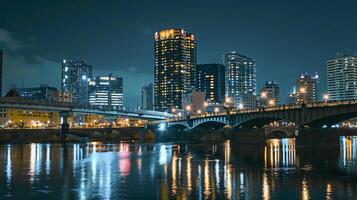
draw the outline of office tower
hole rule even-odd
[[[276,81],[266,81],[265,85],[262,88],[260,92],[260,96],[259,98],[263,106],[266,106],[270,104],[271,106],[274,105],[279,105],[280,103],[281,98],[280,97],[280,87],[278,82]]]
[[[88,96],[89,88],[89,84],[88,84],[92,75],[92,66],[91,66],[80,60],[63,60],[62,63],[62,79],[61,90],[64,92],[68,92],[72,94],[73,102],[73,103],[80,104],[88,104],[89,100]]]
[[[197,65],[197,90],[200,91],[205,92],[206,98],[209,102],[216,103],[224,103],[225,95],[225,66],[221,64],[199,64],[201,65]]]
[[[153,110],[154,107],[153,102],[154,101],[153,94],[153,84],[151,83],[147,84],[145,84],[142,88],[141,92],[142,98],[142,104],[141,106],[143,110]]]
[[[184,29],[166,29],[155,33],[155,70],[154,74],[155,80],[154,86],[155,102],[155,110],[164,111],[168,111],[174,108],[181,108],[182,104],[182,94],[195,90],[196,83],[196,41],[194,35],[186,32]]]
[[[0,97],[2,96],[3,78],[3,51],[4,50],[0,49]]]
[[[251,58],[242,55],[235,51],[231,51],[224,54],[224,62],[226,69],[225,80],[226,78],[226,96],[233,98],[236,106],[239,104],[239,97],[244,94],[251,92],[255,95],[256,93],[256,72],[255,61]]]
[[[89,102],[91,106],[96,106],[100,108],[111,109],[115,110],[120,108],[123,107],[123,78],[119,77],[112,76],[112,74],[107,75],[109,76],[97,76],[93,78],[94,79],[89,82]]]
[[[20,96],[24,98],[35,99],[40,100],[53,101],[51,102],[57,101],[57,97],[56,96],[57,92],[57,88],[53,87],[48,86],[50,85],[43,84],[39,87],[24,88],[18,89],[17,89]]]
[[[316,74],[313,76],[310,75],[306,73],[299,76],[301,77],[297,79],[296,84],[296,103],[313,103],[317,101],[317,93],[318,75]]]
[[[327,89],[329,100],[344,100],[357,99],[357,56],[354,56],[339,54],[337,58],[327,61]]]

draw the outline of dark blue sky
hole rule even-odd
[[[113,1],[73,0],[60,1],[52,0],[23,1],[15,0],[0,0],[0,44],[6,49],[5,72],[5,90],[13,83],[28,87],[46,83],[58,87],[60,83],[60,59],[82,59],[93,65],[95,75],[104,75],[111,72],[115,75],[124,77],[125,103],[129,106],[137,106],[140,102],[140,88],[143,83],[153,81],[153,35],[156,30],[173,27],[184,28],[195,34],[198,42],[198,63],[221,63],[223,53],[230,50],[238,50],[241,54],[254,58],[257,64],[258,89],[267,80],[277,80],[281,83],[283,100],[299,75],[304,72],[319,73],[321,77],[320,84],[320,93],[324,92],[326,85],[326,60],[334,57],[337,52],[353,53],[357,51],[357,26],[356,1],[239,1],[211,0],[151,1],[117,0]]]

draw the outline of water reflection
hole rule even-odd
[[[296,156],[295,143],[295,139],[293,138],[291,139],[286,138],[282,139],[269,139],[266,141],[266,145],[264,149],[264,156],[265,168],[270,169],[286,169],[284,170],[297,167],[296,166]]]
[[[332,160],[320,170],[312,171],[298,165],[299,162],[319,168],[319,159],[324,151],[320,152],[318,157],[297,156],[299,152],[295,145],[295,139],[268,140],[263,147],[237,146],[228,141],[220,145],[169,144],[130,144],[126,143],[114,144],[91,143],[87,144],[69,144],[65,146],[46,144],[12,145],[0,146],[0,169],[5,173],[0,178],[1,194],[0,198],[6,197],[17,198],[37,199],[45,196],[50,199],[197,199],[284,199],[288,198],[301,199],[310,199],[314,196],[331,200],[337,198],[347,199],[357,194],[357,187],[353,181],[349,181],[346,177],[356,178],[353,170],[356,157],[356,137],[346,137],[341,139],[338,159]],[[337,173],[329,173],[337,170],[342,170]],[[301,154],[306,155],[305,149]],[[339,174],[345,178],[338,178]]]

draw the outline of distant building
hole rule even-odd
[[[57,102],[68,103],[73,103],[73,98],[72,94],[68,92],[58,91],[57,90],[56,95]]]
[[[89,102],[89,83],[90,79],[92,76],[92,66],[91,66],[87,64],[83,61],[77,60],[63,60],[62,63],[62,78],[61,91],[71,93],[73,97],[73,103],[80,104],[88,104]]]
[[[196,53],[197,49],[195,36],[183,29],[166,29],[155,33],[155,68],[154,75],[155,79],[154,86],[155,110],[162,111],[168,111],[173,108],[180,109],[182,105],[182,96],[184,93],[188,93],[195,90],[196,82]]]
[[[57,94],[57,88],[53,87],[49,87],[51,86],[44,84],[39,87],[24,88],[18,89],[17,90],[20,96],[24,98],[34,99],[50,101],[52,102],[57,101],[56,92]]]
[[[226,73],[225,77],[226,81],[226,96],[233,98],[237,107],[238,103],[239,105],[239,100],[241,95],[248,93],[256,94],[256,68],[255,61],[251,58],[242,55],[235,51],[231,51],[224,54],[224,63],[226,67]]]
[[[239,97],[238,103],[239,102],[237,107],[240,109],[247,109],[256,108],[257,106],[257,96],[251,92],[243,94]]]
[[[2,96],[3,82],[3,51],[4,50],[0,49],[0,97]]]
[[[209,102],[216,103],[224,103],[225,97],[225,66],[221,64],[201,64],[197,65],[197,90],[200,91],[205,92],[206,98]]]
[[[317,74],[316,74],[313,76],[306,73],[299,76],[301,77],[297,79],[296,84],[296,103],[313,103],[317,101],[317,94],[318,80],[319,78]]]
[[[144,85],[141,90],[142,102],[142,109],[147,110],[152,110],[154,109],[153,100],[154,102],[153,93],[153,84],[151,83]]]
[[[204,92],[196,91],[192,91],[192,92],[184,94],[182,100],[182,108],[189,114],[200,114],[205,112],[205,94]]]
[[[97,76],[93,78],[94,79],[89,82],[89,101],[90,105],[100,107],[100,108],[115,109],[113,110],[123,107],[123,78],[119,77],[112,76],[112,74],[107,75],[109,76]]]
[[[342,55],[338,55],[337,58],[327,61],[327,92],[330,100],[344,100],[357,99],[357,56]]]
[[[263,87],[262,88],[260,92],[259,100],[262,106],[275,105],[279,105],[281,100],[280,95],[280,87],[278,82],[276,81],[267,81]]]

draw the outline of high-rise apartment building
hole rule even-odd
[[[317,101],[317,92],[318,82],[319,78],[317,74],[316,74],[313,76],[306,73],[304,74],[303,74],[297,79],[296,84],[296,103],[313,103]]]
[[[153,94],[153,84],[151,83],[147,84],[145,84],[142,88],[141,92],[142,100],[142,106],[141,104],[142,109],[147,110],[153,110],[154,107],[153,102],[154,101]]]
[[[89,102],[89,98],[88,94],[89,90],[89,83],[90,79],[92,76],[92,66],[91,66],[87,64],[83,61],[77,60],[63,60],[62,63],[62,79],[61,90],[64,92],[68,92],[72,94],[73,102],[73,103],[82,104],[88,104]]]
[[[115,110],[120,108],[123,107],[123,78],[119,77],[112,76],[112,74],[107,75],[109,76],[97,76],[93,78],[94,79],[89,82],[89,101],[90,105],[95,106],[101,108],[103,108]]]
[[[344,55],[340,54],[342,55],[337,55],[337,58],[327,61],[327,92],[330,100],[344,100],[357,99],[357,56]]]
[[[200,91],[205,92],[206,98],[209,102],[214,103],[224,103],[225,95],[225,66],[221,64],[201,64],[197,65],[197,90]]]
[[[155,110],[164,111],[168,111],[174,108],[182,108],[182,94],[195,90],[196,82],[196,48],[196,40],[194,35],[186,32],[184,29],[166,29],[155,33],[155,70],[154,74],[155,80],[154,86],[155,102]]]
[[[226,96],[234,99],[235,105],[239,104],[239,100],[241,95],[248,93],[256,94],[256,68],[255,61],[251,58],[242,55],[235,51],[231,51],[224,54],[224,62],[226,69],[226,73],[225,77],[226,81]]]

